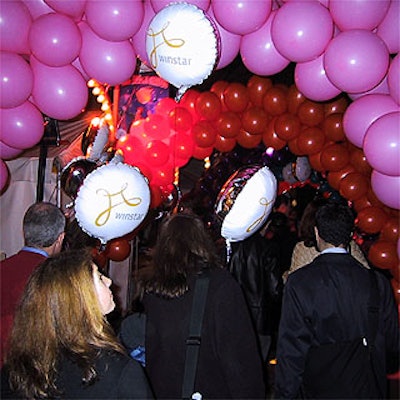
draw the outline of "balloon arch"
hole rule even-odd
[[[400,2],[391,0],[371,1],[321,0],[317,1],[271,0],[256,2],[249,0],[193,0],[172,3],[168,0],[100,1],[19,0],[2,2],[0,24],[1,75],[0,88],[0,190],[6,190],[8,171],[4,160],[12,159],[38,143],[43,135],[43,115],[60,120],[76,118],[88,102],[87,82],[92,78],[105,87],[118,87],[134,75],[139,61],[178,89],[177,97],[159,100],[153,114],[135,120],[125,135],[117,135],[117,117],[109,122],[114,150],[121,152],[125,163],[136,166],[148,180],[151,191],[151,208],[162,202],[160,193],[174,181],[176,172],[192,158],[204,159],[214,151],[228,153],[237,145],[249,149],[262,145],[277,152],[287,148],[294,155],[307,158],[313,170],[325,176],[330,186],[351,203],[357,214],[357,227],[364,233],[379,236],[370,248],[368,256],[373,265],[391,270],[398,286],[400,243],[399,236],[400,184],[399,137],[400,113],[400,65],[398,28],[400,20]],[[199,92],[195,87],[208,79],[213,71],[227,67],[238,55],[253,76],[247,84],[217,81],[209,91]],[[268,78],[284,70],[291,62],[296,63],[293,87],[275,84]]]

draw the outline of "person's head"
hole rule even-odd
[[[305,246],[309,247],[316,246],[315,232],[314,230],[316,221],[315,220],[316,213],[319,207],[320,207],[328,202],[325,198],[317,197],[307,204],[304,210],[298,226],[298,235],[300,239],[304,241]]]
[[[211,265],[218,265],[219,262],[214,243],[209,232],[206,229],[202,220],[194,214],[184,213],[178,213],[167,217],[161,226],[157,241],[153,251],[153,261],[154,275],[151,282],[148,283],[147,289],[161,295],[169,297],[176,297],[182,295],[187,289],[187,279],[189,275],[198,271],[201,267],[201,262],[207,263]]]
[[[348,206],[339,203],[331,202],[324,205],[319,208],[316,213],[316,223],[315,230],[319,249],[329,247],[347,247],[350,241],[354,227],[354,216],[351,210]]]
[[[54,383],[57,367],[57,357],[65,352],[82,366],[83,381],[91,381],[97,373],[93,370],[94,357],[100,348],[122,351],[105,316],[114,309],[115,305],[110,288],[111,280],[100,273],[89,252],[80,250],[62,252],[45,260],[32,274],[26,286],[19,306],[16,313],[9,349],[6,359],[11,371],[11,383],[22,393],[34,397],[43,392],[56,390]]]
[[[66,219],[62,211],[54,204],[47,202],[38,202],[30,206],[26,212],[23,219],[23,230],[25,246],[33,247],[43,249],[50,255],[56,254],[61,251],[64,235],[66,223]]]

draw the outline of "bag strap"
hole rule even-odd
[[[209,283],[209,276],[208,271],[203,271],[197,278],[195,283],[192,307],[189,331],[189,335],[186,341],[186,356],[183,382],[182,389],[182,399],[191,399],[194,389],[194,385],[196,373],[198,357],[201,341],[201,332],[207,294]]]

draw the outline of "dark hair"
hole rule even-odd
[[[314,228],[316,224],[316,220],[315,219],[317,210],[322,206],[326,204],[327,200],[321,197],[316,197],[309,203],[307,205],[304,210],[298,226],[298,235],[300,240],[304,241],[304,245],[307,247],[316,247],[316,242]]]
[[[333,202],[320,207],[316,213],[316,225],[320,237],[326,242],[335,246],[343,245],[343,246],[347,247],[351,239],[351,237],[354,227],[354,216],[350,208],[347,206]]]
[[[214,243],[202,220],[193,214],[183,213],[179,213],[166,218],[161,227],[159,235],[155,246],[153,252],[152,264],[153,268],[153,275],[144,285],[146,293],[154,293],[169,298],[174,298],[183,295],[188,289],[188,277],[198,272],[205,264],[211,267],[220,265],[219,260]]]
[[[55,243],[60,234],[64,232],[66,223],[66,219],[62,211],[54,204],[47,202],[39,202],[30,206],[26,212],[23,219],[23,228],[25,245],[28,246],[42,248],[48,247]]]

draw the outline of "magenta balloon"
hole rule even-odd
[[[74,20],[68,16],[56,13],[50,13],[38,17],[32,24],[29,35],[29,42],[32,54],[41,62],[49,66],[58,67],[70,64],[79,54],[81,48],[82,40],[80,32],[78,27]]]
[[[30,50],[28,42],[28,35],[32,22],[32,18],[28,9],[24,3],[18,1],[14,1],[1,1],[0,14],[0,50],[13,52],[21,54],[29,54]]]
[[[256,31],[252,33],[243,36],[240,46],[240,52],[242,60],[247,69],[257,75],[265,75],[267,76],[276,74],[284,69],[289,65],[290,61],[279,53],[275,47],[271,35],[271,25],[276,15],[276,11],[272,11],[264,25]]]
[[[362,93],[348,93],[348,97],[353,101],[359,98],[368,94],[383,94],[388,95],[390,94],[389,90],[388,81],[388,74],[386,74],[386,75],[382,81],[376,86],[372,89],[366,92]]]
[[[342,32],[332,39],[325,52],[324,64],[327,76],[332,83],[344,92],[353,93],[358,93],[367,91],[373,88],[381,82],[387,72],[389,64],[389,54],[385,44],[375,33],[365,30],[355,30],[357,29]]]
[[[14,158],[16,157],[24,151],[25,150],[21,149],[14,148],[5,144],[4,142],[0,141],[0,158],[5,160],[9,160]]]
[[[169,0],[150,0],[153,10],[157,13],[166,6],[170,4],[173,1]],[[194,5],[204,11],[208,10],[210,6],[211,0],[187,0],[186,3]]]
[[[29,65],[22,56],[15,53],[5,52],[0,52],[0,63],[1,67],[0,72],[0,108],[12,108],[22,104],[31,95],[33,84],[33,74]]]
[[[134,35],[139,29],[142,23],[144,15],[144,7],[142,1],[110,0],[105,1],[88,1],[85,10],[86,21],[96,34],[103,39],[111,41],[123,41],[128,39]]]
[[[323,60],[325,55],[322,55],[311,61],[296,64],[295,69],[295,74],[294,76],[297,89],[307,98],[314,101],[326,101],[332,99],[341,93],[341,90],[339,89],[330,82],[326,75]]]
[[[388,75],[388,80],[389,92],[391,96],[394,100],[398,104],[400,105],[400,57],[398,53],[392,60],[389,68]]]
[[[71,64],[73,66],[81,73],[86,82],[91,78],[86,72],[82,66],[80,62],[80,60],[78,56]]]
[[[385,43],[388,48],[390,54],[397,54],[400,50],[399,25],[400,27],[400,1],[396,0],[390,2],[389,9],[386,14],[384,18],[378,26],[376,32],[376,33]]]
[[[152,19],[155,15],[155,13],[151,5],[150,0],[145,0],[144,5],[144,15],[141,27],[132,38],[131,41],[136,53],[141,61],[148,66],[152,65],[151,64],[148,58],[146,47],[146,40],[147,30],[150,23]]]
[[[82,18],[87,2],[86,0],[70,0],[66,1],[54,0],[45,0],[46,4],[50,6],[54,10],[62,14],[70,16],[76,20],[80,20]]]
[[[358,0],[354,1],[330,0],[329,5],[330,12],[336,25],[343,31],[354,29],[361,29],[372,30],[378,26],[385,16],[388,10],[390,4],[390,0]]]
[[[362,148],[365,135],[371,124],[383,115],[398,111],[399,107],[395,102],[391,96],[380,94],[369,94],[357,99],[348,106],[343,116],[343,128],[347,139],[357,147]]]
[[[213,0],[211,4],[215,18],[223,28],[232,33],[240,35],[245,35],[255,31],[263,25],[272,11],[272,1],[270,0],[259,1],[247,0],[231,0],[227,2],[226,0]]]
[[[40,142],[44,132],[44,128],[43,117],[38,108],[28,101],[17,107],[8,109],[0,109],[0,140],[8,146],[20,149],[28,149]]]
[[[313,60],[322,54],[333,36],[333,23],[332,18],[328,10],[318,2],[287,2],[279,9],[272,23],[271,31],[272,39],[276,48],[283,56],[292,61],[297,62],[304,62]]]
[[[221,26],[216,20],[211,7],[210,7],[206,14],[212,22],[216,29],[219,35],[219,56],[217,64],[215,68],[217,70],[221,69],[225,67],[231,63],[236,57],[239,53],[242,36],[234,34],[228,31]]]
[[[9,172],[5,162],[1,159],[0,160],[0,194],[7,185],[9,177]]]
[[[60,120],[69,120],[79,115],[87,104],[88,98],[88,89],[85,80],[80,72],[76,68],[71,65],[60,67],[49,67],[35,59],[31,55],[31,64],[34,76],[34,83],[32,95],[36,105],[44,114],[52,118]]]
[[[371,174],[371,186],[373,191],[378,199],[385,205],[394,209],[400,209],[400,176],[389,176],[381,173],[375,170],[373,170]]]
[[[134,73],[136,66],[136,55],[132,45],[128,40],[119,42],[113,42],[105,40],[96,35],[86,22],[83,21],[78,24],[82,34],[82,47],[79,57],[81,65],[90,77],[104,84],[108,84],[114,86],[122,83],[129,79]]]
[[[396,176],[400,175],[400,111],[387,114],[377,119],[368,129],[364,138],[363,145],[364,153],[368,162],[373,169],[383,174],[391,176]]]
[[[44,0],[22,0],[22,1],[26,6],[28,8],[31,15],[33,19],[34,20],[40,16],[49,13],[54,12],[54,10],[46,4]]]

